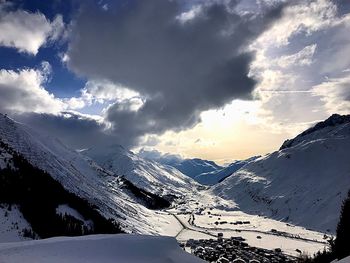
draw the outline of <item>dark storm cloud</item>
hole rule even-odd
[[[200,113],[205,110],[221,107],[235,98],[250,99],[256,82],[248,76],[250,64],[255,54],[244,51],[249,43],[265,30],[281,13],[281,6],[268,10],[263,14],[242,16],[232,11],[237,1],[231,1],[229,5],[217,3],[204,6],[192,20],[181,21],[177,18],[182,12],[179,1],[153,0],[151,1],[127,1],[117,8],[106,11],[92,5],[84,6],[71,29],[71,40],[68,51],[69,60],[68,65],[72,70],[91,79],[106,79],[121,84],[137,91],[144,97],[144,103],[137,111],[129,109],[131,102],[124,101],[115,103],[106,112],[106,119],[113,124],[114,133],[123,138],[130,138],[131,145],[136,144],[139,137],[146,134],[159,134],[167,130],[179,130],[191,127],[200,121]]]
[[[74,149],[79,149],[93,147],[97,145],[108,145],[120,141],[120,138],[106,132],[105,125],[98,123],[96,120],[72,113],[64,113],[60,115],[29,113],[25,113],[17,115],[12,115],[13,118],[33,128],[38,131],[49,135],[54,138],[58,138],[66,145]]]

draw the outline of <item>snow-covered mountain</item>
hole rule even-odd
[[[160,198],[157,194],[167,195],[172,194],[184,199],[197,196],[196,188],[197,184],[189,178],[174,169],[137,159],[128,162],[123,159],[131,156],[121,157],[124,167],[120,174],[105,169],[88,157],[68,148],[58,140],[46,135],[37,132],[30,128],[11,119],[4,115],[0,115],[0,137],[2,144],[6,146],[0,149],[0,170],[11,165],[11,151],[18,153],[32,165],[47,173],[61,184],[65,189],[89,202],[106,218],[112,218],[118,221],[126,232],[161,234],[169,234],[169,226],[173,219],[165,214],[158,213],[147,208],[145,204],[149,198],[151,206]],[[127,179],[135,179],[135,184]],[[12,149],[7,151],[7,146]],[[138,185],[145,189],[137,188]],[[127,171],[133,171],[129,175]],[[138,170],[133,169],[138,166]],[[151,193],[146,191],[150,189]]]
[[[253,160],[258,157],[252,157],[248,159],[244,160],[239,160],[235,161],[229,165],[221,166],[212,161],[201,159],[200,158],[184,159],[178,155],[168,153],[164,154],[154,150],[152,151],[148,151],[143,149],[137,154],[140,156],[148,160],[152,160],[162,164],[168,166],[174,167],[182,173],[190,177],[196,181],[203,185],[213,185],[221,181],[239,169],[246,164]]]
[[[123,176],[137,186],[152,193],[171,199],[174,197],[182,197],[186,192],[190,192],[199,186],[196,182],[173,167],[168,165],[164,165],[154,161],[144,159],[118,145],[110,145],[97,147],[83,151],[82,153],[89,157],[99,164],[102,167],[119,175]]]
[[[237,160],[230,164],[225,166],[221,166],[212,161],[201,159],[200,158],[184,159],[181,156],[168,153],[164,154],[154,150],[152,151],[148,151],[143,149],[137,154],[140,156],[148,160],[152,160],[164,165],[174,167],[182,173],[193,179],[199,183],[203,185],[213,185],[221,181],[239,169],[246,164],[253,160],[258,157],[252,157],[248,159],[244,160]]]
[[[294,138],[290,140],[285,141],[280,148],[280,150],[291,147],[303,141],[311,141],[324,138],[330,138],[336,135],[341,136],[341,133],[344,133],[343,136],[348,136],[347,130],[343,130],[343,125],[348,125],[350,122],[350,115],[344,115],[334,114],[324,121],[318,123],[314,126],[306,130]]]
[[[199,175],[203,173],[213,172],[223,168],[215,163],[216,162],[201,159],[197,158],[192,158],[194,159],[185,159],[180,162],[171,164],[174,167],[186,175],[192,178],[194,178]]]
[[[25,237],[23,234],[25,230],[32,230],[30,225],[24,217],[16,205],[12,205],[10,209],[10,204],[0,204],[0,243],[5,242],[15,242],[25,240],[29,240],[32,238]]]
[[[212,192],[226,199],[234,200],[243,211],[265,215],[273,218],[287,221],[313,229],[335,232],[342,201],[346,196],[350,186],[350,116],[332,115],[329,119],[314,126],[291,140],[285,142],[280,150],[253,161],[246,165],[212,188]]]
[[[148,159],[151,159],[165,165],[172,166],[178,170],[182,173],[192,178],[194,178],[202,173],[206,173],[215,172],[220,170],[224,168],[216,164],[215,162],[198,158],[184,159],[179,156],[174,155],[170,154],[159,155],[159,153],[155,156],[149,156],[149,152],[145,151],[138,154],[144,156]]]
[[[252,157],[245,160],[238,160],[232,163],[227,166],[220,169],[209,172],[202,173],[192,178],[201,184],[206,185],[213,185],[218,183],[222,181],[236,171],[245,165],[254,160],[258,158],[259,157]]]

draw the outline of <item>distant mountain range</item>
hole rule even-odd
[[[235,161],[229,165],[221,166],[212,161],[201,159],[200,158],[184,159],[179,156],[171,154],[163,154],[163,155],[158,152],[149,152],[142,150],[138,155],[147,159],[152,160],[165,165],[174,167],[182,173],[190,177],[201,184],[206,185],[213,185],[223,180],[234,172],[241,168],[246,164],[259,157],[252,157],[245,160],[239,160]]]
[[[195,176],[193,179],[200,183],[204,185],[214,185],[218,183],[223,181],[226,178],[230,176],[230,175],[238,170],[247,164],[256,159],[260,157],[258,156],[254,156],[256,157],[252,157],[245,160],[241,160],[235,161],[227,166],[210,172],[205,172]]]
[[[163,197],[174,198],[183,196],[187,192],[199,185],[190,178],[171,166],[162,164],[155,161],[144,159],[118,145],[111,145],[92,148],[81,152],[84,155],[90,158],[103,168],[116,174],[124,177],[137,186],[145,190]]]
[[[214,162],[213,161],[205,160],[197,158],[192,158],[194,159],[189,159],[169,160],[171,161],[163,160],[159,161],[161,162],[174,167],[180,171],[184,174],[194,179],[195,178],[199,175],[204,173],[208,173],[217,171],[223,168],[223,167],[218,165]]]

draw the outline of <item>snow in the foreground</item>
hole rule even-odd
[[[76,263],[83,262],[83,263],[102,262],[106,263],[111,262],[126,262],[130,263],[141,262],[145,263],[150,262],[154,263],[161,262],[171,262],[194,263],[203,261],[196,257],[183,251],[178,245],[175,239],[170,237],[118,234],[120,235],[96,235],[80,237],[61,237],[39,240],[0,244],[0,258],[2,263],[13,263],[17,262],[38,263],[60,263],[64,262],[67,263],[72,262]]]
[[[347,257],[339,261],[335,261],[335,262],[340,263],[350,263],[350,256],[348,257]]]

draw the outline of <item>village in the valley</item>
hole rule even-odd
[[[249,246],[242,237],[223,238],[223,233],[218,233],[217,239],[200,239],[198,240],[190,239],[186,242],[180,244],[181,247],[186,250],[208,262],[229,263],[229,262],[242,263],[259,263],[268,262],[272,263],[277,262],[297,262],[296,257],[288,256],[282,253],[281,249],[277,248],[273,250],[253,247]]]

